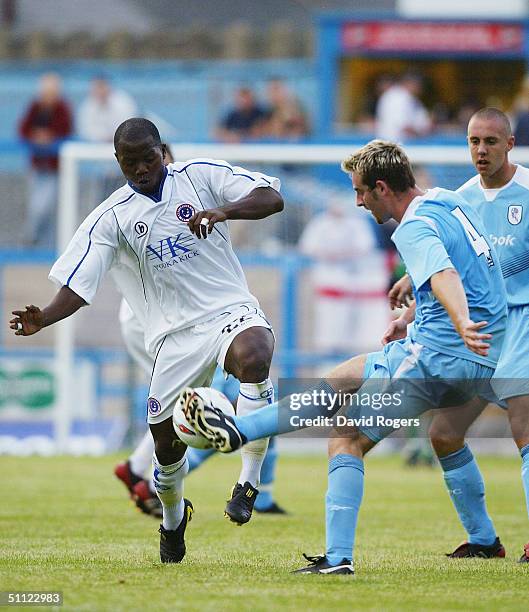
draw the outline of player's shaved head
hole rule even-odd
[[[506,114],[497,108],[493,107],[484,107],[473,114],[469,122],[469,128],[471,123],[478,120],[489,121],[493,121],[497,122],[506,137],[509,138],[512,134],[512,130],[509,119]]]
[[[516,170],[516,166],[509,161],[508,156],[514,145],[514,138],[508,117],[499,109],[492,107],[487,107],[479,110],[469,119],[467,139],[473,165],[479,173],[482,185],[487,189],[498,188],[508,183]]]
[[[121,123],[116,130],[114,137],[114,145],[116,152],[120,143],[132,143],[144,141],[150,136],[153,138],[154,144],[161,145],[161,140],[159,132],[154,123],[145,118],[136,117],[128,119]]]

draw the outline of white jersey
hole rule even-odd
[[[111,270],[122,294],[135,313],[145,321],[139,321],[145,330],[146,349],[153,353],[167,334],[199,324],[220,314],[232,306],[245,303],[259,307],[257,300],[249,291],[241,266],[233,251],[227,223],[217,223],[207,239],[199,239],[188,229],[187,222],[195,212],[212,209],[245,197],[255,188],[264,187],[281,188],[279,179],[231,165],[224,161],[205,159],[195,159],[169,165],[158,194],[151,196],[140,194],[128,184],[119,189],[91,213],[80,226],[66,249],[51,269],[49,278],[61,286],[68,286],[86,302],[91,303],[106,272]]]

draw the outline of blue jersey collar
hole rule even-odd
[[[134,185],[128,180],[128,185],[137,193],[151,199],[158,204],[162,199],[162,195],[163,189],[168,172],[167,167],[164,167],[164,173],[162,178],[157,192],[153,194],[147,194],[143,193],[134,187]]]

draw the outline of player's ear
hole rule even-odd
[[[511,135],[508,140],[507,143],[507,150],[508,152],[512,150],[514,146],[515,142],[515,136],[513,135]]]
[[[377,187],[381,195],[386,194],[388,191],[388,186],[386,182],[381,180],[377,180],[375,184],[375,190]]]
[[[161,146],[161,150],[164,163],[170,163],[168,159],[167,150],[167,145],[164,143],[162,143]]]

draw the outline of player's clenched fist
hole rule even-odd
[[[212,231],[215,223],[227,221],[227,215],[221,208],[197,212],[188,222],[189,229],[199,238],[206,238]]]
[[[15,330],[15,335],[29,336],[41,330],[44,325],[44,318],[41,309],[33,305],[26,306],[26,311],[16,310],[11,313],[16,316],[10,321],[10,328]]]

